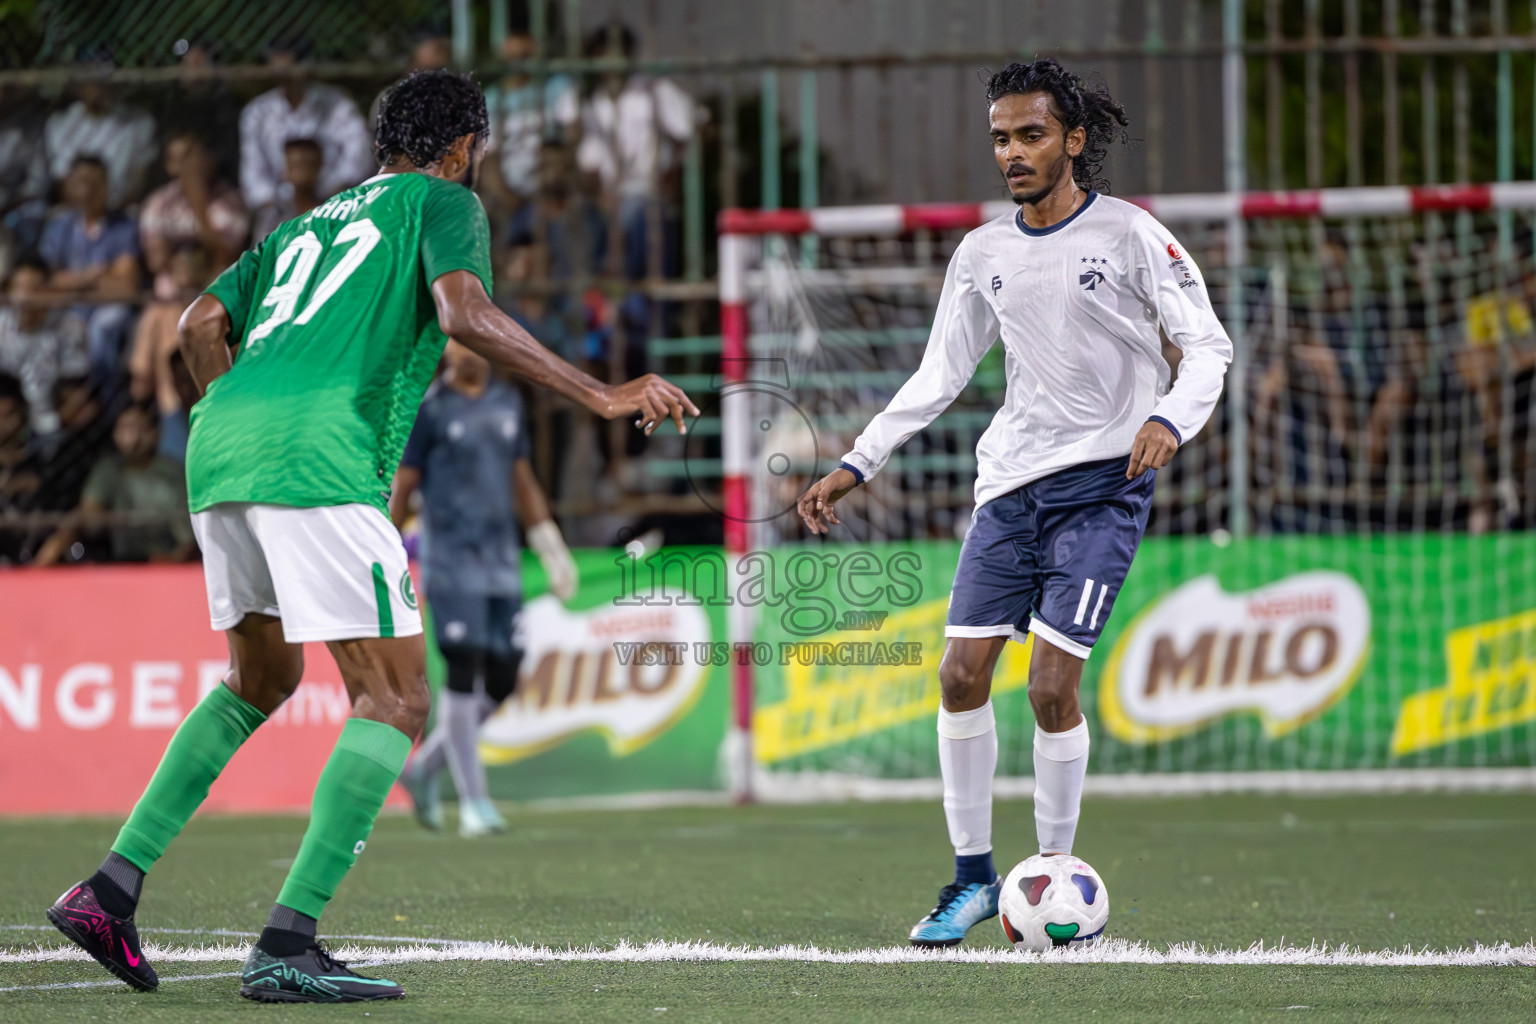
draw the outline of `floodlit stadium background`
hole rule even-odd
[[[1527,786],[1536,749],[1536,456],[1531,389],[1536,369],[1536,73],[1531,5],[1515,2],[1412,2],[867,0],[861,3],[597,2],[116,3],[60,2],[0,8],[0,375],[0,556],[0,782],[0,813],[123,812],[138,794],[172,728],[226,666],[223,639],[207,629],[201,577],[193,558],[173,497],[96,491],[111,513],[90,525],[74,514],[123,403],[152,400],[170,458],[189,395],[170,351],[177,311],[222,262],[290,208],[284,174],[303,175],[293,129],[242,114],[256,97],[301,75],[331,113],[316,139],[322,195],[364,177],[373,98],[412,63],[453,62],[491,86],[499,151],[488,156],[480,192],[492,220],[499,302],[559,354],[612,381],[653,369],[684,385],[706,410],[687,438],[597,422],[542,393],[528,393],[536,468],[583,570],[577,599],[532,601],[521,693],[485,731],[494,796],[507,799],[747,792],[767,799],[937,793],[933,723],[945,601],[971,504],[975,442],[1001,397],[1001,352],[992,353],[961,400],[844,506],[845,528],[824,544],[782,512],[811,478],[827,470],[916,365],[949,252],[987,204],[1006,198],[989,158],[979,69],[1047,52],[1100,75],[1131,113],[1130,137],[1104,168],[1116,196],[1143,197],[1199,264],[1238,349],[1221,410],[1161,476],[1150,534],[1084,681],[1097,788]],[[313,650],[306,685],[214,789],[215,809],[302,808],[348,707],[330,658]],[[84,258],[46,240],[69,209],[63,181],[77,155],[99,156],[120,221],[104,250],[114,272],[86,298],[48,298]],[[1010,651],[996,681],[1006,792],[1029,788],[1024,653]],[[187,231],[185,191],[164,166],[191,134],[209,153],[213,236]],[[85,737],[117,768],[108,778],[57,753]],[[748,552],[775,575],[764,600],[740,600]],[[674,665],[633,662],[642,643],[685,644]],[[828,649],[864,664],[804,663]]]

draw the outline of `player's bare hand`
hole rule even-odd
[[[798,511],[810,531],[814,534],[824,534],[828,532],[828,524],[841,525],[835,513],[835,503],[855,488],[858,482],[854,474],[839,466],[807,490],[798,501]]]
[[[672,419],[681,435],[686,433],[685,415],[699,416],[700,411],[679,387],[652,373],[609,389],[607,418],[636,415],[635,425],[649,435],[666,419]]]
[[[1137,479],[1148,470],[1162,469],[1171,459],[1178,449],[1178,440],[1168,428],[1157,422],[1148,421],[1140,429],[1135,439],[1126,474],[1128,479]]]

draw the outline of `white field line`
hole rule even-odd
[[[1085,796],[1110,798],[1152,798],[1244,793],[1331,796],[1406,793],[1495,793],[1536,791],[1536,768],[1391,768],[1387,769],[1221,772],[1169,772],[1090,774],[1085,781]],[[760,802],[774,804],[940,800],[943,785],[938,778],[884,779],[830,772],[778,772],[759,768],[753,775],[753,796]],[[728,807],[733,797],[725,791],[686,790],[540,799],[513,803],[514,808],[542,811],[648,810],[679,807]],[[1034,777],[1001,776],[993,780],[993,795],[1002,799],[1027,799],[1033,797]]]
[[[1119,939],[1108,939],[1093,948],[1037,954],[992,948],[925,951],[909,947],[848,950],[823,949],[815,946],[748,947],[698,942],[620,943],[616,946],[555,948],[502,942],[462,942],[445,945],[410,945],[394,947],[342,945],[333,952],[342,960],[386,964],[450,962],[495,962],[518,963],[573,962],[639,963],[672,962],[786,962],[877,965],[954,963],[983,964],[1027,963],[1056,965],[1103,964],[1234,966],[1481,967],[1504,966],[1536,966],[1536,943],[1484,945],[1450,950],[1423,949],[1373,950],[1324,944],[1267,946],[1260,942],[1246,948],[1208,948],[1192,944],[1175,944],[1165,948]],[[243,960],[248,947],[239,943],[204,946],[165,946],[151,943],[143,951],[155,963],[225,963]],[[0,950],[0,964],[32,964],[88,960],[84,952],[72,947]]]
[[[336,934],[328,937],[334,939],[425,945],[457,945],[466,940],[366,934]],[[218,928],[200,928],[194,929],[147,927],[139,930],[144,934],[161,934],[242,938],[257,938],[260,931],[248,931]],[[51,925],[15,924],[0,925],[0,931],[34,931],[57,935],[57,929]]]
[[[125,987],[123,982],[116,980],[106,981],[68,982],[0,987],[0,993],[101,988],[121,988]],[[163,976],[159,978],[160,984],[197,980],[206,980],[239,977],[239,971],[193,975]]]
[[[1536,789],[1536,768],[1397,768],[1391,769],[1089,774],[1084,783],[1085,796],[1117,798],[1185,797],[1202,795],[1244,793],[1328,796],[1339,795],[1446,792],[1528,792]],[[937,800],[943,795],[939,778],[892,779],[874,778],[831,772],[779,772],[758,770],[753,779],[753,795],[762,802],[787,804],[853,801],[863,802]],[[994,778],[993,797],[1005,799],[1032,798],[1034,777],[1004,777]]]

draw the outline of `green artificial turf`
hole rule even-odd
[[[510,810],[512,834],[475,841],[429,835],[404,816],[385,817],[322,924],[322,933],[513,941],[565,947],[660,939],[852,949],[898,945],[948,876],[950,856],[939,807],[919,803],[590,812]],[[173,982],[172,977],[233,972],[234,962],[165,964],[159,992],[136,996],[121,986],[0,992],[0,1021],[318,1019],[398,1021],[627,1020],[907,1020],[1012,1017],[1058,1020],[1291,1020],[1532,1019],[1536,1005],[1536,970],[1528,968],[1003,964],[647,963],[411,963],[375,969],[409,988],[402,1003],[327,1008],[257,1006],[237,998],[234,978]],[[1088,801],[1075,850],[1103,874],[1111,896],[1110,934],[1153,944],[1345,943],[1370,949],[1528,942],[1536,933],[1536,797],[1525,796],[1257,797]],[[192,823],[147,881],[138,921],[147,941],[214,942],[228,939],[156,935],[155,928],[258,930],[305,826],[298,818],[205,818]],[[43,925],[42,908],[94,868],[115,832],[116,821],[10,821],[0,823],[0,926]],[[111,980],[92,963],[0,964],[0,988]],[[1033,823],[1028,803],[999,803],[995,835],[1001,871],[1032,851]],[[4,948],[59,945],[56,933],[0,929]],[[990,921],[975,929],[967,945],[1004,947],[1000,927]]]

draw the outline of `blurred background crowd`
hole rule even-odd
[[[408,68],[470,67],[484,86],[492,129],[478,190],[491,220],[497,301],[554,351],[609,381],[661,370],[702,398],[718,385],[719,328],[712,223],[721,208],[1003,199],[987,146],[979,69],[1047,52],[1103,78],[1132,116],[1129,145],[1114,148],[1104,169],[1117,195],[1220,190],[1231,181],[1222,136],[1221,8],[1214,0],[1106,0],[1093,7],[1060,0],[806,0],[766,5],[737,0],[365,0],[228,9],[210,0],[20,1],[0,8],[0,564],[194,559],[179,478],[195,391],[175,347],[179,311],[248,245],[376,170],[371,144],[380,91]],[[1244,354],[1214,422],[1183,451],[1161,482],[1151,532],[1527,529],[1536,524],[1536,437],[1531,429],[1536,333],[1532,216],[1458,211],[1412,218],[1249,222],[1241,265],[1230,266],[1225,221],[1176,226]],[[1536,179],[1536,57],[1528,6],[1495,2],[1291,4],[1251,0],[1242,50],[1247,71],[1246,186],[1250,190]],[[534,466],[573,544],[611,544],[660,526],[671,543],[720,541],[718,421],[707,416],[689,441],[594,421],[546,395],[527,394]],[[787,267],[897,276],[808,296],[801,307],[868,350],[844,368],[824,346],[831,387],[795,398],[815,417],[819,457],[835,457],[920,358],[925,325],[958,233],[920,230],[898,241],[804,240]],[[1001,398],[1001,356],[994,352],[952,413],[917,438],[871,491],[858,539],[954,535],[968,522],[975,440]],[[757,303],[752,320],[767,335],[783,311]],[[799,536],[792,516],[771,532]]]
[[[215,47],[183,41],[177,82],[144,103],[112,85],[110,53],[84,54],[63,97],[43,107],[27,89],[0,91],[0,275],[7,299],[0,311],[0,515],[0,561],[51,565],[63,560],[185,561],[197,553],[177,511],[186,508],[180,466],[188,439],[188,411],[198,395],[176,348],[176,325],[184,307],[243,251],[281,224],[377,172],[372,143],[380,97],[316,79],[309,72],[311,41],[298,36],[271,44],[263,58],[270,87],[241,90],[207,74]],[[618,72],[597,77],[583,89],[572,75],[514,72],[484,81],[492,129],[478,187],[492,224],[494,270],[505,307],[553,350],[607,379],[643,373],[646,342],[659,315],[645,282],[678,277],[678,157],[708,113],[668,77]],[[575,469],[588,501],[612,499],[623,484],[607,471],[608,432],[581,424],[602,464]],[[633,61],[637,38],[616,20],[586,35],[582,48],[588,57]],[[450,39],[427,30],[415,38],[405,71],[451,65]],[[514,64],[533,56],[534,36],[522,25],[506,34],[499,56]]]

